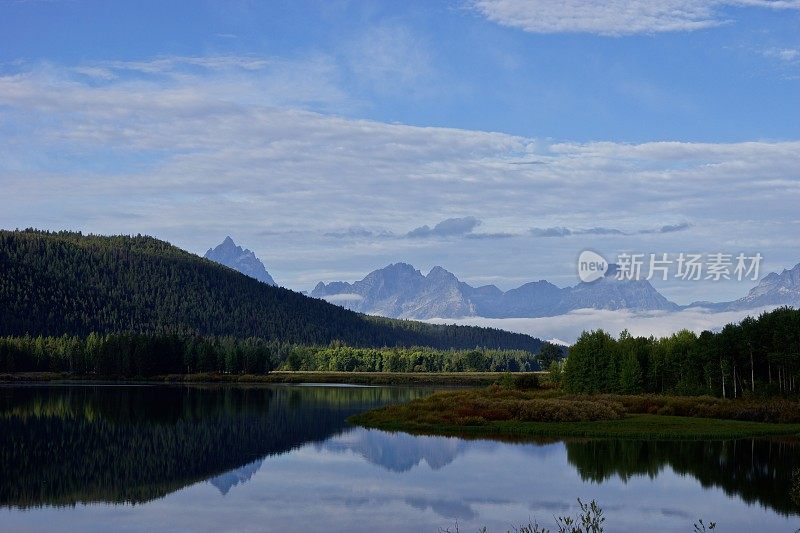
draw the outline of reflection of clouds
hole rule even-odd
[[[539,510],[543,510],[552,513],[563,513],[569,510],[573,502],[565,500],[537,500],[530,504],[530,509],[534,511]]]
[[[682,510],[675,508],[662,508],[658,509],[646,509],[647,511],[651,511],[658,512],[666,517],[673,517],[680,518],[686,520],[690,520],[696,518],[692,514]]]
[[[469,504],[459,500],[433,499],[428,499],[416,497],[414,498],[409,498],[405,500],[408,505],[420,510],[425,510],[429,508],[438,515],[444,518],[454,519],[471,520],[477,517],[477,513],[472,508]]]
[[[488,498],[477,498],[463,499],[447,498],[426,493],[406,496],[395,495],[348,496],[341,500],[334,498],[328,500],[334,505],[340,503],[349,509],[374,508],[381,506],[391,506],[401,503],[409,506],[419,511],[431,511],[440,517],[445,519],[474,520],[478,518],[478,512],[472,507],[476,505],[483,506],[489,505],[498,506],[511,504],[512,500],[487,497]]]
[[[400,504],[406,505],[418,511],[431,511],[443,519],[472,520],[478,519],[479,515],[473,506],[500,506],[512,504],[512,500],[493,498],[473,498],[465,499],[447,498],[426,493],[403,496],[402,494],[394,495],[348,496],[342,500],[332,497],[327,497],[321,500],[332,505],[342,505],[352,510],[360,510],[365,508],[374,509],[381,506],[388,507]]]

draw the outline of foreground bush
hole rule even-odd
[[[650,414],[749,421],[757,422],[796,423],[800,422],[800,402],[783,399],[726,400],[707,396],[691,397],[654,395],[598,395],[594,396],[572,396],[574,400],[586,400],[612,402],[620,403],[628,414]]]

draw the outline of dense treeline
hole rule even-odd
[[[326,348],[298,347],[291,349],[287,358],[281,367],[287,370],[393,372],[507,372],[530,371],[539,369],[536,358],[526,351],[497,350],[437,350],[423,347],[370,349],[334,345]]]
[[[423,347],[399,348],[355,348],[336,343],[323,347],[284,344],[252,337],[244,339],[174,334],[122,333],[92,334],[84,338],[67,335],[59,337],[0,337],[0,372],[68,372],[84,375],[143,377],[168,374],[210,372],[260,374],[278,368],[289,370],[395,372],[524,371],[539,369],[535,358],[530,352],[505,350],[439,350]]]
[[[240,338],[256,337],[271,342],[313,345],[325,345],[338,340],[353,346],[428,346],[441,349],[482,347],[536,351],[540,342],[530,336],[488,328],[436,325],[410,321],[371,318],[280,287],[271,287],[216,263],[203,259],[157,239],[143,236],[85,236],[79,233],[26,231],[0,231],[0,335],[59,336],[65,334],[85,337],[94,332],[101,334],[124,332],[149,333],[164,331]]]
[[[92,333],[85,338],[67,335],[56,337],[0,337],[0,372],[70,372],[82,375],[96,374],[103,376],[141,377],[165,374],[202,372],[263,373],[274,369],[288,354],[290,346],[257,338],[211,337],[175,334],[154,334],[121,332],[105,334]]]
[[[563,367],[563,383],[566,391],[582,393],[611,392],[630,394],[645,392],[697,395],[703,394],[734,398],[750,395],[797,395],[800,373],[800,310],[780,308],[760,315],[757,319],[749,317],[736,324],[729,324],[717,333],[705,331],[698,335],[685,329],[665,338],[633,337],[624,330],[617,340],[601,330],[585,332],[571,348]]]

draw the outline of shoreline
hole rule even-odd
[[[30,384],[34,383],[73,384],[238,384],[244,385],[261,384],[315,384],[388,385],[420,385],[482,387],[498,382],[510,373],[502,372],[455,372],[449,373],[361,372],[276,371],[265,374],[230,374],[212,373],[174,374],[137,378],[109,376],[85,375],[55,372],[0,373],[0,384]],[[547,372],[517,372],[512,375],[536,374],[540,376]]]
[[[724,440],[746,438],[781,437],[800,438],[800,424],[751,422],[746,421],[644,414],[631,414],[622,419],[585,422],[525,422],[495,421],[482,425],[468,426],[407,423],[400,421],[377,421],[369,417],[370,411],[349,417],[348,422],[358,427],[419,435],[470,438],[506,439],[527,441],[540,439],[557,440],[569,438],[649,440],[653,441]]]

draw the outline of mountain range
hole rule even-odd
[[[782,306],[800,307],[800,263],[779,273],[769,273],[741,299],[725,302],[698,301],[684,307],[667,299],[646,280],[617,280],[613,266],[601,279],[561,288],[545,280],[530,282],[505,292],[494,285],[472,287],[441,266],[435,266],[426,275],[408,263],[399,262],[371,272],[360,281],[318,283],[310,295],[361,313],[403,319],[459,318],[474,316],[489,318],[532,318],[562,315],[578,309],[649,311],[676,311],[687,308],[704,308],[714,312],[733,311]],[[254,252],[236,245],[229,236],[222,243],[205,253],[205,257],[270,285],[276,284]]]
[[[397,318],[422,319],[478,316],[489,318],[529,318],[555,316],[586,308],[609,310],[653,311],[675,311],[689,307],[703,307],[715,311],[739,310],[782,305],[800,307],[800,264],[781,273],[769,273],[743,298],[728,303],[696,302],[688,306],[681,306],[669,300],[661,294],[646,280],[617,280],[613,268],[601,279],[562,288],[544,280],[527,283],[517,288],[504,291],[493,285],[473,287],[438,265],[425,275],[407,263],[396,263],[374,271],[361,280],[351,283],[343,282],[319,283],[310,295],[364,313]]]
[[[749,291],[747,295],[734,301],[716,303],[704,302],[694,302],[687,307],[703,307],[718,311],[729,311],[744,310],[762,307],[788,306],[800,309],[800,262],[791,269],[785,269],[780,273],[772,272],[763,277],[757,285]]]

